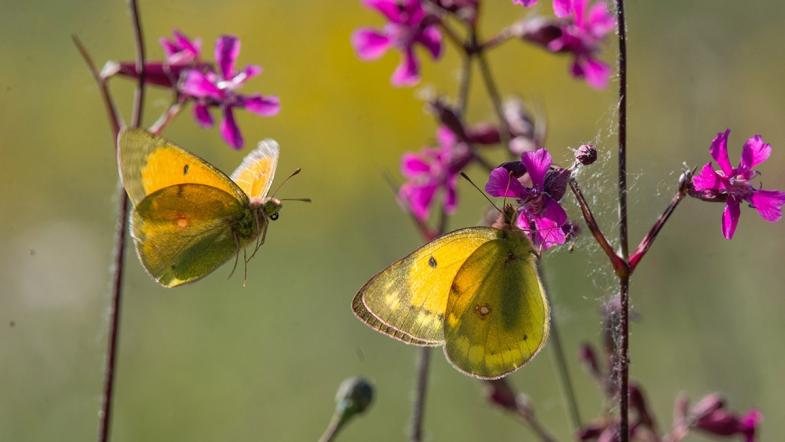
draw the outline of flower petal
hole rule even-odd
[[[603,38],[606,34],[610,32],[615,28],[616,24],[614,17],[609,13],[607,4],[603,1],[599,1],[593,5],[590,9],[587,23],[586,24],[590,33],[593,37],[598,39]]]
[[[729,135],[730,129],[727,129],[723,132],[719,132],[713,140],[710,149],[710,154],[718,164],[725,175],[725,177],[731,177],[733,174],[733,169],[729,160],[727,148],[727,140]]]
[[[438,59],[442,52],[442,39],[441,34],[436,26],[427,26],[422,32],[418,34],[416,40],[424,46],[425,46],[434,59]]]
[[[457,177],[453,175],[445,184],[444,209],[447,214],[453,214],[456,209],[458,204],[457,189]]]
[[[552,162],[552,157],[546,148],[541,148],[533,152],[524,152],[522,155],[521,160],[527,171],[528,172],[534,187],[539,190],[544,190],[544,181],[545,175],[548,171]]]
[[[504,167],[497,167],[491,171],[487,182],[485,186],[485,191],[490,195],[496,197],[504,197],[521,198],[527,191],[514,175]]]
[[[438,185],[431,183],[424,185],[416,185],[409,183],[404,183],[399,190],[399,195],[409,211],[418,219],[422,221],[427,220],[429,213],[429,207],[434,198],[435,193]]]
[[[559,203],[552,199],[548,198],[539,217],[535,217],[534,221],[542,248],[547,249],[554,246],[563,244],[566,240],[567,236],[561,227],[567,222],[568,218],[566,213]]]
[[[586,8],[588,5],[589,0],[571,0],[571,10],[575,24],[580,27],[584,27],[584,19]]]
[[[244,141],[240,130],[235,121],[232,108],[228,106],[224,106],[223,110],[224,114],[224,117],[221,123],[220,130],[222,136],[227,143],[232,147],[236,149],[242,148]]]
[[[198,124],[202,127],[208,128],[213,126],[214,122],[212,117],[206,104],[197,102],[194,107],[194,116]]]
[[[772,190],[757,190],[749,197],[749,201],[753,208],[755,208],[762,218],[770,222],[776,222],[782,217],[782,206],[785,205],[785,192],[781,192]]]
[[[572,66],[572,75],[578,78],[582,78],[592,87],[596,89],[603,89],[607,86],[611,72],[611,68],[605,63],[590,56],[577,56]]]
[[[272,116],[278,114],[280,110],[280,103],[278,97],[267,97],[257,94],[249,96],[237,96],[238,105],[246,110],[262,116]]]
[[[353,46],[361,59],[366,60],[376,59],[383,55],[392,44],[392,39],[386,34],[370,28],[364,28],[356,31],[352,34],[351,41]]]
[[[236,36],[226,35],[217,38],[215,50],[215,58],[220,70],[222,79],[231,79],[234,75],[234,66],[240,50],[240,41]]]
[[[722,224],[722,231],[725,238],[730,240],[734,235],[740,215],[740,209],[739,202],[733,198],[729,198],[726,203],[723,213]]]
[[[201,38],[196,38],[192,40],[188,38],[185,34],[179,31],[175,30],[173,33],[176,43],[182,48],[196,55],[200,52],[201,46]]]
[[[715,171],[712,163],[708,162],[703,167],[700,173],[694,176],[692,182],[694,189],[698,191],[715,190],[725,190],[726,188],[724,181]]]
[[[185,73],[185,78],[181,87],[181,91],[185,94],[190,96],[202,98],[206,97],[221,100],[223,97],[222,91],[217,87],[205,73],[197,70],[190,70]]]
[[[566,17],[570,14],[571,4],[571,0],[553,0],[553,7],[554,15],[561,18]]]
[[[392,84],[396,86],[411,86],[416,84],[419,80],[419,66],[412,47],[409,47],[404,50],[403,58],[393,74],[392,79]]]
[[[770,145],[764,141],[760,135],[755,135],[746,141],[743,147],[740,163],[740,167],[749,170],[766,161],[770,155],[772,150]]]
[[[403,155],[401,161],[401,171],[403,175],[409,178],[413,178],[428,173],[430,170],[430,165],[422,159],[422,157],[414,153],[409,152]]]

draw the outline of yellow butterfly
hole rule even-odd
[[[267,196],[275,171],[279,154],[278,144],[272,140],[261,141],[257,149],[247,155],[237,170],[229,177],[204,160],[165,139],[140,129],[125,129],[118,135],[118,162],[121,179],[133,207],[131,219],[131,232],[140,261],[149,274],[160,284],[166,287],[174,287],[199,280],[213,271],[234,256],[236,266],[240,249],[257,240],[255,252],[264,241],[269,221],[277,219],[282,205],[280,200]]]
[[[529,240],[522,231],[513,225],[514,210],[507,205],[503,214],[503,222],[493,227],[476,227],[461,229],[444,235],[426,244],[374,276],[364,285],[353,299],[352,308],[356,316],[373,329],[409,344],[420,346],[443,346],[446,357],[457,369],[469,375],[484,379],[500,378],[519,368],[536,355],[546,342],[549,331],[550,308],[536,266],[537,256]]]

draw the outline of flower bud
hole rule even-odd
[[[341,383],[336,394],[336,412],[343,414],[341,415],[349,416],[365,412],[372,403],[374,394],[374,388],[368,381],[361,377],[353,377],[345,380]]]
[[[587,144],[580,146],[575,152],[575,157],[576,161],[583,165],[590,165],[594,163],[597,158],[597,152],[593,145]]]

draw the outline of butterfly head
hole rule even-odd
[[[280,211],[282,207],[282,202],[278,198],[272,197],[266,197],[264,198],[252,203],[252,207],[254,207],[258,218],[261,220],[267,220],[267,219],[275,221],[279,218]]]

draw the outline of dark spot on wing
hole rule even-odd
[[[489,304],[485,303],[486,304],[479,305],[479,304],[474,306],[474,312],[479,316],[481,320],[485,320],[487,317],[492,311],[492,310]]]
[[[523,336],[523,340],[526,341],[528,340],[528,337],[525,333]]]
[[[178,197],[182,197],[184,192],[184,185],[180,184],[177,189],[177,195]]]
[[[185,164],[183,168],[183,175],[187,175],[187,174],[189,170],[189,165],[187,164]]]
[[[436,259],[432,256],[430,256],[428,263],[430,267],[435,268],[437,267],[437,263]]]

